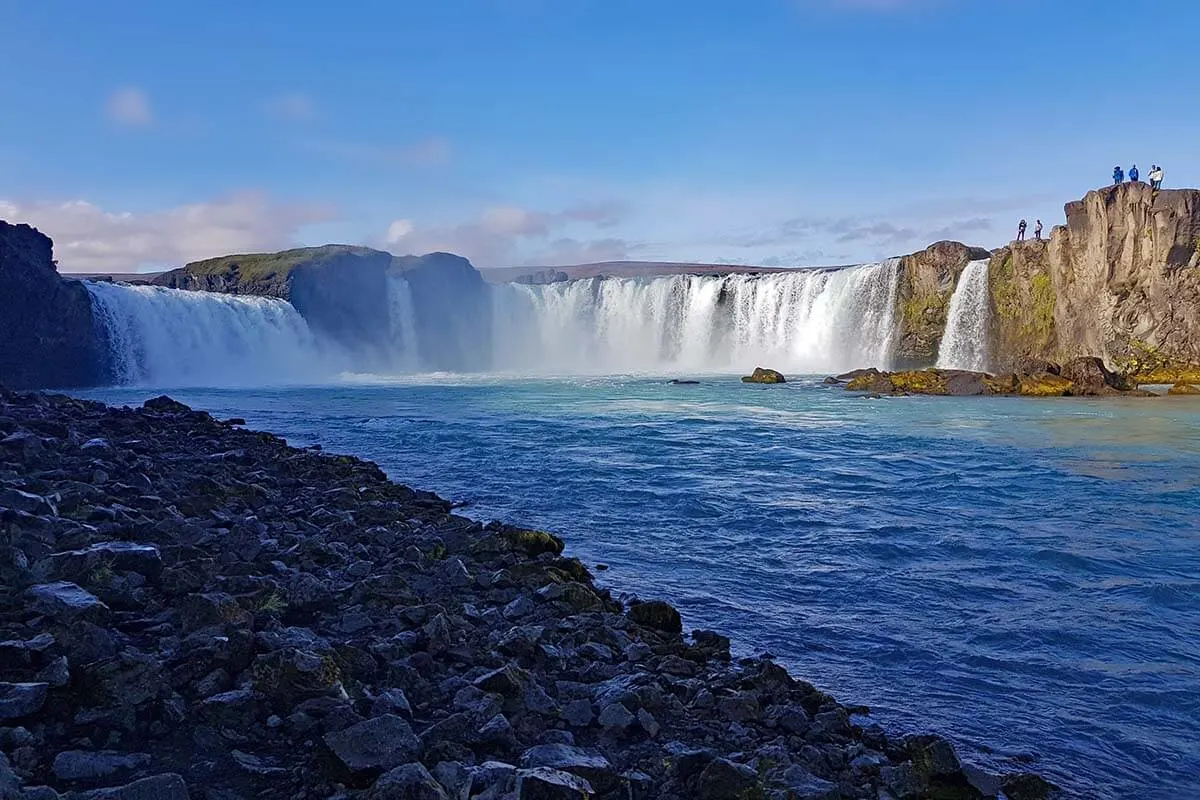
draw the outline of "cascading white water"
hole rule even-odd
[[[835,270],[808,270],[760,275],[680,276],[631,279],[589,279],[540,286],[510,285],[496,288],[492,361],[497,369],[594,373],[669,370],[708,371],[744,371],[760,364],[796,373],[820,373],[860,367],[889,367],[894,336],[898,261]]]
[[[278,299],[97,282],[87,284],[98,319],[107,334],[115,375],[123,383],[145,383],[159,386],[214,385],[253,385],[320,380],[335,372],[329,352],[319,346],[305,321],[289,303]]]
[[[939,350],[937,366],[944,369],[956,369],[976,371],[986,371],[988,367],[988,325],[989,319],[988,260],[970,262],[960,276],[949,306],[946,326]]]
[[[416,321],[416,313],[411,285],[404,277],[392,275],[388,277],[387,282],[391,341],[393,346],[392,365],[401,372],[415,372],[421,368],[420,352]]]

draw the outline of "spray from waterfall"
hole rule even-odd
[[[278,299],[97,282],[87,283],[96,316],[108,340],[115,376],[121,383],[184,386],[260,385],[328,379],[335,371],[329,350],[320,346],[302,317],[289,303]]]
[[[988,260],[973,261],[963,270],[950,302],[946,326],[939,351],[938,368],[983,371],[988,369],[988,327],[989,321]]]
[[[889,367],[894,337],[898,262],[894,261],[836,270],[803,270],[765,275],[679,276],[628,279],[600,278],[538,286],[512,285],[497,287],[493,344],[493,365],[501,370],[588,373],[678,370],[682,371],[739,372],[761,363],[794,373],[821,373],[865,366]]]

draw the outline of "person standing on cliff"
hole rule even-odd
[[[1136,183],[1139,181],[1139,172],[1136,164],[1131,166],[1129,173],[1129,177],[1131,182]]]
[[[1042,239],[1043,225],[1040,219],[1037,219],[1035,226],[1035,239],[1039,241]]]
[[[1119,166],[1114,167],[1113,176],[1114,185],[1118,185],[1124,183],[1124,174],[1123,169]]]
[[[1021,219],[1019,223],[1018,230],[1018,234],[1017,241],[1024,241],[1027,225],[1026,219]]]
[[[1161,189],[1164,174],[1162,169],[1159,165],[1154,165],[1149,175],[1152,190],[1157,190]]]

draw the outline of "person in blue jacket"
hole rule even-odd
[[[1135,164],[1130,167],[1129,175],[1130,181],[1135,183],[1139,181],[1139,173],[1136,164]]]
[[[1119,166],[1115,166],[1113,173],[1113,180],[1115,185],[1120,184],[1124,182],[1124,174],[1123,169]]]

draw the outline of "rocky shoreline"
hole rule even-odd
[[[731,659],[728,639],[707,630],[684,635],[680,615],[664,602],[618,604],[552,534],[455,517],[447,500],[392,483],[369,461],[288,447],[283,440],[158,397],[135,411],[56,395],[0,393],[0,799],[233,800],[240,798],[487,798],[728,798],[982,798],[1004,791],[1012,800],[1053,796],[1052,787],[1033,775],[988,776],[962,767],[950,744],[938,736],[889,737],[808,683],[794,679],[768,658]]]

